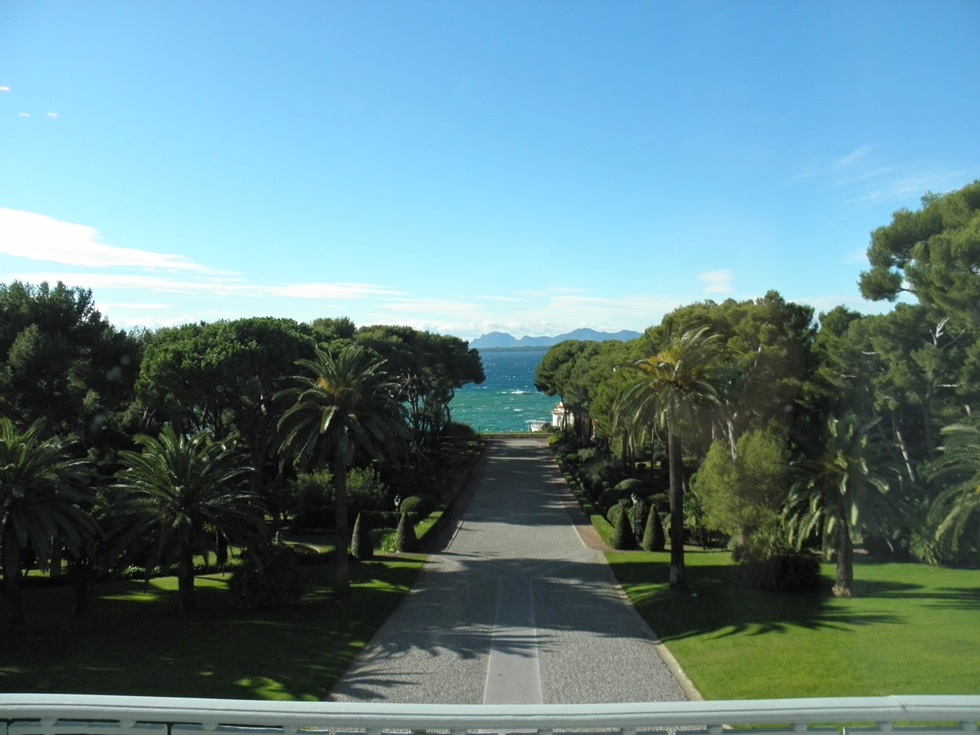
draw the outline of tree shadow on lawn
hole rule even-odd
[[[353,595],[348,601],[337,600],[328,593],[332,566],[303,570],[310,578],[310,595],[299,605],[263,611],[242,611],[231,606],[225,580],[216,574],[199,577],[194,591],[198,610],[186,617],[178,614],[175,589],[139,582],[109,582],[96,585],[89,614],[74,618],[70,586],[31,591],[27,598],[29,621],[27,629],[18,637],[6,636],[0,643],[0,691],[265,699],[320,700],[374,631],[374,625],[396,607],[417,571],[409,567],[378,573],[377,564],[353,564],[352,569]],[[360,619],[359,610],[377,611],[373,624]]]
[[[739,582],[737,565],[720,562],[722,556],[714,552],[689,552],[686,557],[689,593],[672,592],[668,587],[669,564],[666,553],[649,562],[613,565],[614,571],[636,607],[664,642],[711,634],[719,638],[740,635],[758,635],[787,632],[793,628],[853,631],[858,627],[877,624],[900,624],[904,620],[892,612],[876,611],[844,604],[830,595],[831,581],[823,577],[819,592],[781,593],[750,590]],[[712,555],[719,561],[711,564]],[[866,591],[861,593],[868,597],[873,595]]]

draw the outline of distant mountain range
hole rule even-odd
[[[509,334],[501,332],[491,332],[469,342],[469,347],[479,349],[524,348],[533,347],[549,347],[567,340],[592,341],[627,341],[643,336],[640,332],[622,330],[614,333],[602,332],[587,328],[581,328],[568,333],[552,337],[548,336],[534,337],[526,336],[519,339]]]

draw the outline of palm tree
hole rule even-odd
[[[22,554],[29,549],[41,565],[47,565],[52,557],[54,544],[62,544],[74,555],[93,550],[100,529],[89,513],[90,499],[83,489],[88,473],[87,461],[73,456],[70,452],[73,442],[56,437],[45,437],[45,424],[39,420],[25,431],[19,431],[10,419],[2,418],[0,422],[0,542],[2,546],[4,616],[13,625],[20,625],[24,619],[21,600],[20,583]]]
[[[240,451],[233,444],[215,441],[208,430],[189,437],[177,434],[171,425],[166,425],[157,438],[140,434],[135,440],[142,450],[120,452],[122,468],[117,474],[116,488],[123,494],[114,513],[122,529],[118,537],[121,548],[128,552],[145,551],[147,573],[158,564],[177,564],[179,606],[183,613],[193,610],[193,554],[205,538],[216,534],[226,540],[248,539],[259,534],[262,528],[262,516],[258,497],[249,487],[247,477],[251,470]]]
[[[335,595],[344,596],[349,593],[349,575],[347,553],[350,537],[347,514],[347,472],[358,450],[374,457],[383,456],[392,439],[406,434],[404,410],[395,398],[399,389],[384,369],[385,361],[375,354],[356,344],[347,344],[338,349],[316,348],[314,359],[299,360],[296,364],[306,369],[308,374],[293,376],[298,385],[279,394],[292,400],[292,404],[279,419],[283,453],[299,464],[331,471],[334,485],[336,550],[335,555]]]
[[[888,476],[896,474],[896,462],[886,454],[887,446],[873,441],[872,432],[880,419],[861,422],[852,411],[839,418],[831,418],[828,422],[823,445],[812,457],[795,464],[798,479],[793,484],[786,501],[785,512],[791,531],[791,540],[799,546],[817,531],[823,534],[825,548],[833,548],[836,555],[836,578],[832,593],[840,598],[852,595],[854,535],[863,528],[869,530],[882,521],[901,517],[896,496],[889,493]]]
[[[686,331],[678,337],[669,337],[666,345],[660,352],[632,363],[631,367],[639,371],[639,377],[624,389],[618,399],[615,411],[618,424],[631,427],[633,432],[651,429],[665,433],[669,469],[670,533],[671,554],[670,587],[676,590],[687,589],[683,550],[684,530],[684,471],[682,457],[682,435],[705,423],[721,406],[729,377],[719,364],[720,348],[718,335],[709,333],[707,328]]]
[[[975,527],[980,540],[980,450],[980,416],[973,416],[965,422],[951,425],[941,429],[944,437],[941,455],[928,467],[930,480],[951,483],[934,500],[927,519],[934,531],[936,540],[950,539],[953,551],[957,550],[962,535],[971,527]]]

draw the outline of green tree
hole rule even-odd
[[[721,531],[735,538],[741,546],[756,529],[778,516],[788,490],[787,473],[788,455],[784,438],[770,431],[754,430],[739,437],[733,457],[727,442],[716,441],[712,444],[705,459],[692,480],[693,491],[700,497],[704,511],[704,523],[709,528]]]
[[[359,450],[371,457],[383,457],[391,447],[394,439],[405,434],[405,425],[402,406],[396,399],[398,388],[385,370],[385,361],[359,344],[346,344],[331,350],[321,347],[315,349],[315,358],[296,361],[308,373],[295,376],[296,387],[287,389],[282,394],[289,404],[279,421],[283,453],[300,465],[331,470],[334,486],[336,553],[335,595],[349,595],[349,572],[347,550],[350,541],[347,501],[347,473]]]
[[[153,566],[177,563],[179,607],[183,613],[194,609],[194,588],[193,554],[210,536],[230,542],[248,542],[258,539],[263,529],[261,505],[249,487],[247,476],[252,470],[244,456],[232,442],[215,441],[210,431],[201,431],[191,436],[180,435],[168,424],[157,437],[139,435],[134,439],[141,450],[120,452],[121,466],[114,487],[121,494],[113,509],[119,547],[126,554],[143,553],[148,576]]]
[[[890,479],[897,477],[896,469],[882,442],[875,441],[872,433],[880,419],[861,422],[853,412],[829,420],[822,447],[810,457],[797,462],[795,468],[797,475],[786,501],[785,515],[791,529],[791,539],[799,547],[816,532],[822,533],[825,548],[832,548],[836,556],[836,577],[833,594],[839,597],[851,596],[853,587],[854,537],[864,529],[873,531],[876,525],[901,514],[901,505],[893,492],[889,497]]]
[[[947,426],[942,430],[943,442],[941,454],[929,467],[930,479],[945,486],[934,501],[927,520],[938,542],[949,541],[954,552],[959,550],[959,545],[967,531],[974,531],[975,535],[970,541],[975,552],[980,551],[980,416],[975,415],[965,421]]]
[[[46,436],[45,423],[38,421],[25,431],[18,430],[11,420],[0,417],[0,541],[3,563],[3,615],[10,624],[19,625],[24,622],[20,591],[21,571],[25,552],[31,552],[38,563],[45,567],[49,564],[56,544],[63,544],[72,554],[92,553],[99,529],[89,512],[91,500],[84,490],[88,472],[86,461],[72,454],[72,442],[53,436]]]
[[[466,342],[457,337],[416,330],[410,327],[378,325],[360,329],[356,336],[356,342],[373,350],[386,360],[386,369],[392,380],[401,387],[398,398],[406,404],[414,442],[418,449],[431,444],[451,419],[450,405],[456,390],[469,383],[480,384],[485,378],[479,351],[469,348]]]
[[[958,190],[941,196],[927,193],[923,198],[921,210],[914,212],[904,209],[894,212],[891,224],[874,230],[867,253],[871,269],[861,274],[859,284],[862,295],[868,299],[893,301],[903,292],[910,293],[942,317],[949,318],[955,329],[980,328],[980,200],[980,181],[976,181]]]
[[[140,340],[113,327],[96,308],[90,291],[58,284],[51,288],[46,282],[36,286],[14,281],[10,285],[0,284],[0,413],[24,427],[42,418],[55,433],[75,436],[86,449],[102,450],[123,445],[129,428],[127,418],[132,398],[132,388],[139,366]]]
[[[730,374],[721,367],[718,337],[701,328],[670,338],[662,350],[655,354],[632,363],[640,376],[621,394],[617,412],[623,422],[634,431],[659,430],[665,434],[669,471],[670,525],[671,560],[670,565],[670,587],[681,591],[687,587],[684,559],[684,493],[685,483],[681,436],[693,434],[710,422],[723,402],[726,387],[730,382]]]

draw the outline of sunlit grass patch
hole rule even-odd
[[[855,568],[857,597],[835,600],[827,594],[833,579],[833,566],[823,565],[823,593],[783,594],[748,591],[738,584],[736,567],[725,552],[694,552],[686,554],[690,595],[668,590],[669,557],[668,553],[608,553],[613,569],[631,599],[706,698],[721,699],[826,696],[871,696],[895,694],[973,694],[980,679],[980,658],[969,653],[980,648],[980,571],[943,569],[917,564],[860,562]]]

